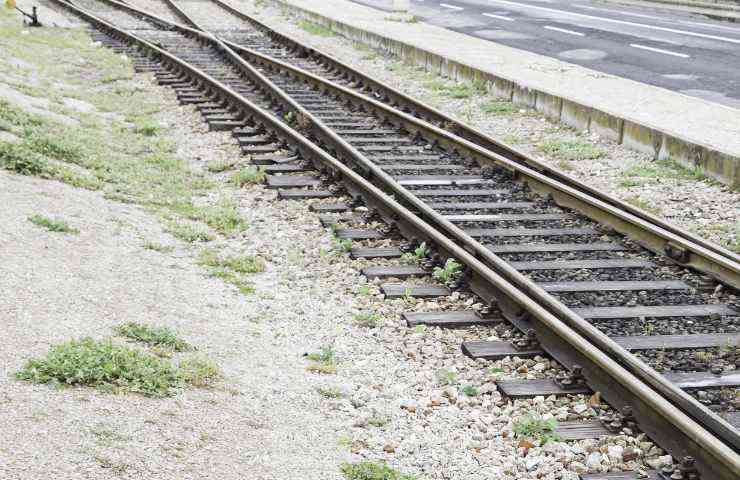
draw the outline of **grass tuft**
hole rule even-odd
[[[206,387],[211,386],[222,377],[221,370],[215,362],[204,356],[200,355],[192,355],[182,360],[179,364],[179,368],[184,381],[193,386],[198,387]]]
[[[547,154],[563,160],[592,160],[604,157],[606,155],[605,151],[589,143],[576,140],[547,140],[539,145],[540,150]]]
[[[198,264],[211,268],[211,276],[222,280],[233,285],[242,293],[246,295],[250,294],[254,292],[254,286],[240,275],[243,275],[264,272],[266,268],[265,262],[262,258],[248,255],[220,257],[218,253],[215,249],[205,249],[199,254]]]
[[[37,214],[28,217],[28,220],[35,225],[39,226],[53,232],[77,234],[80,231],[70,226],[66,222],[60,219],[53,219]]]
[[[332,347],[326,346],[321,348],[319,352],[311,353],[305,356],[310,360],[326,363],[334,363],[335,359],[335,353]]]
[[[462,393],[467,396],[470,397],[474,397],[479,395],[479,393],[478,389],[473,386],[469,385],[462,387]]]
[[[227,235],[236,232],[244,231],[247,227],[247,223],[240,217],[236,203],[232,200],[222,200],[218,203],[211,206],[204,207],[199,211],[198,219],[204,222],[209,226],[222,234]]]
[[[237,288],[239,292],[245,295],[250,295],[254,293],[255,289],[253,284],[234,273],[234,272],[227,269],[218,268],[211,271],[210,277],[218,278],[225,282],[230,284]]]
[[[208,163],[206,167],[209,172],[214,173],[220,173],[231,169],[237,164],[238,160],[216,160]]]
[[[403,474],[392,468],[385,463],[379,462],[362,461],[357,463],[344,463],[340,466],[340,470],[346,480],[417,480],[416,476],[408,474]]]
[[[5,169],[22,175],[33,176],[43,176],[50,177],[52,172],[50,165],[46,159],[41,155],[26,148],[22,144],[0,143],[0,165]]]
[[[306,358],[314,362],[306,367],[307,370],[316,373],[331,374],[335,374],[337,370],[336,365],[335,353],[332,347],[327,346],[321,348],[319,352],[310,353],[306,355]]]
[[[139,393],[146,396],[161,397],[174,395],[183,385],[183,379],[177,368],[170,363],[147,353],[125,346],[114,345],[110,340],[97,341],[91,338],[83,338],[52,347],[44,358],[29,360],[21,371],[17,372],[16,378],[40,384],[79,385],[95,387],[103,391],[116,393],[131,392]]]
[[[305,20],[303,20],[298,23],[299,28],[311,34],[323,37],[333,37],[337,35],[330,29],[321,25]]]
[[[440,79],[435,79],[426,83],[425,86],[435,92],[443,96],[450,97],[456,99],[468,99],[476,95],[482,95],[486,93],[485,84],[481,82],[469,83],[450,83]]]
[[[481,111],[488,114],[505,115],[517,113],[519,109],[511,102],[503,100],[492,100],[492,101],[485,103],[481,106]]]
[[[626,178],[626,181],[641,181],[636,179],[663,180],[667,179],[682,180],[706,180],[707,178],[703,169],[699,166],[688,168],[670,159],[664,159],[648,162],[638,162],[631,165],[622,172],[622,176]]]
[[[557,421],[553,418],[545,420],[540,417],[531,415],[526,415],[513,423],[513,431],[516,437],[521,438],[527,438],[539,440],[543,445],[550,441],[559,441],[560,437],[554,431],[557,426]]]
[[[166,327],[157,327],[134,322],[128,322],[115,328],[115,330],[118,334],[136,341],[144,343],[150,346],[165,347],[179,352],[193,350],[192,346],[183,340],[179,339],[175,333],[170,329]]]
[[[255,166],[249,166],[243,168],[233,175],[231,180],[234,185],[238,187],[242,187],[248,184],[256,184],[263,183],[266,178],[266,174],[263,168]]]
[[[374,328],[378,326],[380,322],[381,318],[377,313],[373,312],[365,312],[357,314],[353,317],[354,323],[362,327],[369,328]]]
[[[248,274],[264,272],[266,268],[266,263],[262,258],[249,255],[219,257],[218,253],[213,249],[204,249],[199,256],[198,263],[202,265],[217,268],[227,268],[237,273]]]
[[[157,135],[161,128],[158,122],[152,120],[144,119],[136,122],[134,129],[135,133],[148,137],[152,137]]]
[[[147,241],[142,245],[144,249],[155,251],[159,253],[169,253],[174,250],[174,246],[161,244],[155,242]]]
[[[179,239],[189,243],[202,242],[208,242],[214,240],[215,237],[209,232],[202,227],[190,224],[173,223],[168,226],[166,230],[174,236]]]
[[[43,118],[29,113],[21,109],[15,107],[10,103],[4,99],[0,99],[0,130],[11,130],[15,127],[23,129],[38,127],[43,126],[45,122]]]
[[[31,131],[30,134],[26,135],[24,145],[40,155],[50,158],[73,163],[82,163],[84,156],[82,148],[75,140],[74,137],[66,135],[39,131]]]
[[[341,398],[343,395],[341,391],[337,388],[331,387],[317,387],[316,390],[322,397],[334,399]]]

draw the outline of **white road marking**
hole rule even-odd
[[[504,16],[487,13],[482,13],[482,15],[488,17],[497,19],[501,20],[510,21],[515,21],[513,20],[515,19]]]
[[[562,15],[566,15],[600,21],[644,28],[681,34],[697,37],[727,42],[736,44],[740,44],[740,39],[736,39],[705,34],[694,32],[638,23],[595,16],[538,6],[523,4],[506,0],[488,0],[491,2],[500,3],[518,7],[526,8],[545,11]]]
[[[578,4],[573,6],[577,6],[576,7],[613,13],[624,15],[639,17],[646,18],[661,20],[667,20],[657,16],[627,12],[620,11],[609,9],[602,8],[583,5]]]
[[[602,11],[623,15],[625,15],[653,19],[665,22],[674,22],[675,20],[656,16],[636,13],[619,11],[610,9],[601,8],[578,4],[573,5],[573,6],[586,9]],[[706,27],[726,30],[732,32],[740,34],[740,28],[736,28],[717,25],[707,23],[679,20],[678,23],[689,25],[693,25]]]
[[[711,24],[699,22],[687,21],[680,21],[684,24],[694,25],[713,28],[727,30],[736,33],[740,34],[740,28],[734,27],[729,27]]]
[[[465,9],[462,7],[452,5],[443,3],[440,3],[439,5],[444,8],[460,11]]]
[[[545,26],[542,28],[546,29],[577,36],[585,36],[585,34],[583,33],[569,30],[555,27],[551,26]]]
[[[650,51],[664,54],[684,58],[690,58],[690,55],[686,54],[679,53],[652,47],[635,44],[630,44],[630,46],[636,48]]]

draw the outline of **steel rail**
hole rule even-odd
[[[347,73],[353,81],[361,83],[372,90],[377,90],[390,99],[386,103],[402,105],[404,111],[411,111],[425,120],[445,129],[456,135],[495,153],[527,166],[577,190],[581,191],[668,231],[710,251],[726,257],[735,262],[740,262],[740,255],[677,226],[655,215],[645,211],[594,188],[530,156],[525,152],[502,142],[470,126],[460,122],[456,119],[380,81],[373,78],[316,47],[307,47],[288,34],[278,32],[259,20],[249,15],[223,0],[210,0],[237,17],[255,26],[259,30],[271,37],[300,49],[308,54],[320,57],[323,62]],[[174,4],[173,0],[165,0],[168,4]]]
[[[631,370],[696,418],[709,425],[729,443],[736,448],[740,447],[740,438],[732,426],[691,397],[688,393],[678,388],[618,344],[518,272],[452,223],[442,218],[432,209],[406,189],[400,186],[388,175],[363,156],[360,152],[340,138],[302,107],[283,93],[261,74],[246,64],[245,68],[252,71],[251,76],[274,91],[280,92],[276,99],[311,120],[311,124],[318,127],[322,137],[362,166],[363,170],[382,182],[388,188],[400,192],[404,201],[423,214],[424,218],[446,231],[481,258],[485,259],[496,271],[530,294],[571,326],[618,359]],[[225,41],[233,48],[250,54],[257,63],[287,71],[294,76],[313,81],[323,88],[338,91],[373,104],[387,114],[404,115],[381,103],[358,94],[351,90],[334,84],[286,63]],[[568,367],[577,362],[567,361],[562,354],[558,359]],[[505,312],[510,319],[516,318],[521,312]],[[406,120],[420,122],[413,117],[408,116]],[[485,292],[477,291],[481,296],[485,298]],[[497,298],[500,304],[507,299]]]
[[[740,464],[736,453],[684,413],[676,410],[666,399],[656,396],[654,391],[593,345],[558,319],[538,303],[531,300],[522,291],[456,243],[391,199],[376,187],[368,184],[363,178],[266,112],[218,82],[192,67],[184,68],[185,64],[167,53],[129,34],[141,45],[154,49],[158,56],[167,58],[203,81],[215,86],[218,91],[255,114],[261,123],[270,125],[270,130],[290,138],[302,154],[324,165],[328,165],[362,192],[364,197],[370,196],[370,203],[379,203],[401,222],[431,239],[441,247],[473,269],[480,278],[492,285],[503,296],[527,311],[539,322],[598,367],[597,373],[607,372],[624,388],[636,395],[642,403],[649,407],[649,416],[658,411],[669,424],[663,428],[678,430],[689,443],[694,444],[704,452],[698,459],[703,468],[720,476],[711,478],[733,478],[740,473]],[[172,24],[176,28],[217,46],[231,58],[230,48],[212,36]],[[396,186],[395,191],[414,203],[421,203],[410,192]],[[395,182],[380,170],[375,176],[392,186]],[[501,260],[488,252],[484,258],[495,264]],[[422,212],[434,219],[439,215],[432,211]],[[62,0],[54,0],[58,3],[74,8]],[[317,121],[314,126],[321,131],[321,125]],[[673,445],[674,449],[681,451],[686,449]],[[264,79],[258,83],[266,84],[270,80]],[[352,147],[346,145],[350,154]],[[688,448],[691,453],[696,449]],[[242,59],[239,64],[245,65]],[[454,229],[454,225],[447,225]]]
[[[468,148],[468,153],[484,162],[498,164],[521,175],[531,188],[540,192],[553,194],[555,201],[562,206],[573,208],[590,218],[628,236],[658,255],[666,256],[681,265],[712,276],[735,289],[740,290],[740,256],[655,217],[647,219],[628,204],[600,193],[596,196],[581,190],[580,185],[570,186],[570,181],[579,182],[566,176],[569,182],[564,184],[548,172],[540,169],[546,165],[531,159],[524,163],[536,163],[535,168],[528,168],[517,158],[512,159],[483,148],[476,143],[453,134],[440,127],[388,106],[383,103],[281,61],[228,41],[223,41],[233,47],[268,61],[272,60],[284,69],[301,72],[315,81],[338,87],[343,94],[358,98],[385,111],[392,111],[402,118],[406,127],[415,130],[415,125],[424,125],[426,134],[454,148],[462,145]],[[199,25],[171,0],[163,0],[180,16],[186,19],[189,24],[202,31],[203,27]],[[211,0],[247,21],[257,21],[219,0]],[[131,10],[142,12],[160,20],[156,15],[113,0],[105,0]]]
[[[486,163],[493,163],[518,173],[534,190],[553,194],[554,200],[562,206],[573,208],[590,218],[632,238],[643,246],[659,255],[666,256],[679,264],[709,275],[740,291],[740,256],[650,214],[596,190],[481,133],[383,84],[373,81],[398,97],[398,102],[411,102],[415,109],[427,108],[427,114],[439,119],[436,123],[448,128],[451,122],[476,134],[472,140],[457,135],[440,126],[418,118],[340,85],[343,94],[359,98],[385,111],[393,111],[403,118],[405,126],[413,129],[420,124],[427,134],[452,147],[465,146],[469,154]],[[281,61],[225,40],[233,48],[239,48],[253,56],[275,60],[283,69],[303,72],[315,81],[323,81],[327,84],[336,85],[327,80]],[[220,0],[211,0],[246,21],[259,23],[265,30],[269,28]],[[178,15],[186,18],[189,24],[200,30],[204,30],[171,0],[164,0]],[[366,81],[367,77],[335,59],[327,56],[330,61]],[[499,146],[492,149],[484,148],[481,143]],[[289,42],[297,43],[292,39],[285,37]],[[498,153],[504,147],[504,154]]]
[[[309,119],[311,124],[320,130],[320,137],[333,144],[335,148],[352,157],[370,177],[380,181],[386,187],[398,193],[404,201],[429,222],[441,229],[446,231],[469,251],[473,252],[502,276],[530,294],[575,329],[596,343],[604,350],[620,360],[639,376],[647,379],[650,384],[705,422],[711,424],[719,431],[726,430],[726,439],[736,446],[740,446],[733,428],[719,417],[714,421],[716,415],[685,392],[674,385],[597,329],[577,315],[559,301],[532,282],[454,224],[443,218],[433,209],[405,188],[401,186],[389,175],[366,158],[362,153],[335,134],[319,120],[304,108],[284,94],[280,93],[281,99],[303,116]],[[255,63],[289,70],[292,75],[306,79],[311,75],[296,68],[271,58],[253,52]],[[333,86],[318,76],[319,85],[329,90],[334,88],[342,90],[342,86]],[[272,84],[262,74],[254,70],[253,74],[262,84]],[[514,321],[520,314],[520,311],[509,311],[507,316]],[[578,362],[563,361],[567,366]],[[379,104],[389,114],[387,106]],[[235,50],[239,47],[225,43]],[[505,299],[498,297],[499,304]]]

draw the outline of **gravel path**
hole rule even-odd
[[[298,26],[298,21],[279,9],[249,0],[229,0],[235,5],[252,14],[275,30],[289,35],[336,57],[348,64],[483,131],[536,157],[550,165],[563,170],[597,189],[613,195],[659,215],[676,224],[689,229],[713,241],[740,252],[740,193],[720,184],[693,179],[691,173],[654,163],[650,158],[592,134],[579,132],[546,119],[536,112],[507,104],[495,105],[504,112],[487,114],[482,109],[493,100],[490,96],[474,94],[471,100],[457,99],[439,94],[439,78],[409,66],[338,36],[318,36],[307,32]],[[543,152],[542,145],[552,141],[573,141],[589,144],[603,152],[603,156],[593,159],[571,160]]]

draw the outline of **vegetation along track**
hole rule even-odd
[[[225,32],[201,32],[173,24],[112,1],[77,1],[107,21],[85,17],[114,39],[107,42],[134,55],[140,68],[153,70],[160,82],[174,87],[181,101],[198,105],[212,129],[230,129],[254,163],[266,164],[268,186],[279,188],[283,198],[331,197],[341,187],[370,208],[364,219],[346,213],[325,220],[330,224],[363,223],[371,216],[387,221],[386,231],[335,229],[341,239],[365,239],[388,235],[405,237],[405,250],[424,242],[432,251],[420,264],[366,270],[368,277],[417,278],[429,275],[425,268],[454,257],[465,268],[448,270],[455,288],[468,288],[493,305],[486,316],[457,312],[431,316],[408,315],[408,323],[454,324],[492,324],[506,318],[525,334],[514,343],[474,342],[462,345],[468,355],[485,358],[507,355],[534,355],[544,350],[574,373],[558,382],[498,386],[510,395],[597,391],[624,415],[604,419],[607,429],[635,428],[635,424],[676,457],[692,456],[704,478],[736,478],[739,474],[737,417],[737,350],[739,318],[731,295],[704,276],[685,270],[684,265],[695,266],[737,288],[738,264],[729,251],[693,242],[692,237],[617,208],[618,202],[605,202],[574,186],[460,137],[392,106],[414,110],[330,63],[313,57],[304,47],[271,46],[272,38],[246,22],[229,31],[230,38],[260,51],[220,40]],[[387,296],[447,294],[447,285],[384,284]],[[180,19],[212,3],[175,1]],[[401,250],[354,250],[355,255],[399,257]],[[668,474],[672,478],[692,478],[690,460],[682,468]],[[351,205],[323,204],[322,211],[346,212]],[[357,93],[370,87],[385,103]],[[319,173],[306,176],[310,163]],[[207,31],[195,18],[187,22]],[[225,9],[234,22],[244,20]]]

